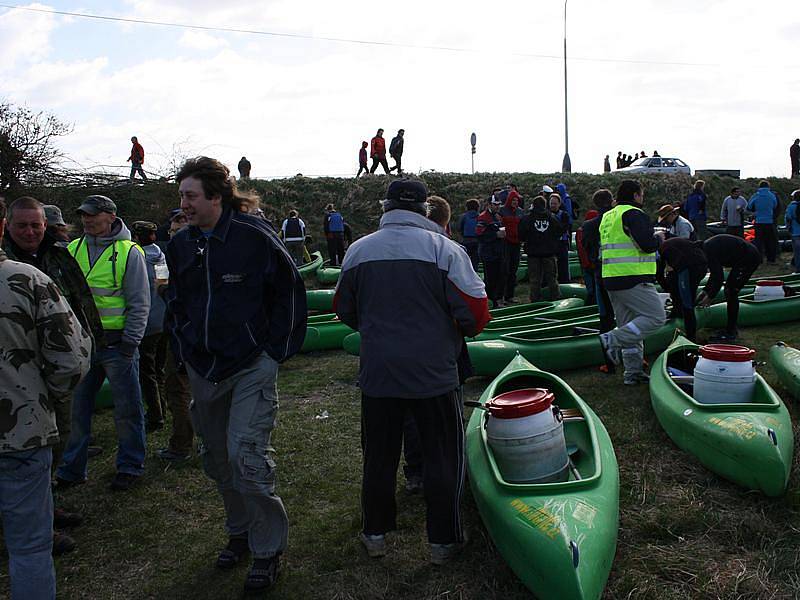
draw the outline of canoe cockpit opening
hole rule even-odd
[[[671,379],[682,391],[691,396],[693,395],[694,369],[700,357],[698,352],[694,350],[683,350],[669,354],[667,362],[667,372]]]

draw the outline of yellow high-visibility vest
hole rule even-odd
[[[103,251],[93,265],[90,264],[88,245],[84,243],[84,236],[71,242],[68,246],[68,250],[78,263],[91,290],[95,304],[98,310],[103,328],[107,330],[123,330],[126,322],[126,302],[123,292],[123,282],[129,253],[133,247],[144,255],[142,248],[130,240],[116,240]]]
[[[604,214],[599,228],[600,232],[600,250],[603,278],[630,276],[656,275],[656,253],[646,253],[641,251],[631,238],[625,233],[622,220],[624,214],[630,210],[642,210],[636,207],[628,205],[619,205]]]

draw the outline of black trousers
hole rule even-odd
[[[503,272],[503,259],[499,256],[497,259],[489,260],[483,259],[484,271],[484,280],[487,296],[490,301],[495,302],[502,297],[504,285]]]
[[[766,260],[771,263],[775,262],[777,254],[778,246],[777,233],[775,225],[771,224],[755,224],[755,243],[762,255],[762,259],[766,255]]]
[[[372,165],[370,169],[370,173],[374,173],[376,170],[379,164],[382,166],[386,174],[390,172],[386,157],[374,156]]]
[[[394,166],[390,168],[390,171],[397,171],[398,175],[402,174],[401,159],[402,161],[401,156],[392,156],[395,162]]]
[[[505,243],[504,263],[505,280],[504,299],[509,300],[514,299],[515,290],[517,283],[517,273],[520,262],[520,244],[515,244]]]
[[[570,283],[571,281],[569,265],[569,242],[565,240],[560,240],[558,251],[556,255],[558,280],[559,283]]]
[[[463,493],[465,469],[464,438],[460,396],[455,389],[447,394],[423,399],[378,398],[362,395],[362,419],[361,428],[363,459],[362,506],[364,534],[379,535],[396,529],[396,510],[395,489],[406,414],[410,412],[416,424],[423,456],[423,479],[428,539],[430,543],[448,544],[463,541],[463,533],[460,512],[460,505]]]
[[[164,423],[165,404],[162,398],[161,390],[164,385],[164,371],[168,338],[166,334],[156,333],[143,338],[139,348],[139,378],[143,399],[147,408],[146,417],[147,422],[151,424]]]
[[[327,239],[327,243],[329,258],[331,266],[341,266],[344,256],[345,251],[344,246],[344,234],[339,232],[329,233]]]
[[[748,282],[754,272],[758,268],[759,264],[754,262],[741,265],[734,266],[728,274],[724,287],[724,291],[726,300],[727,316],[727,326],[726,331],[730,334],[736,334],[737,330],[739,309],[739,300],[738,295],[741,290]]]

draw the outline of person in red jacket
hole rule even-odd
[[[133,136],[131,139],[132,145],[130,156],[126,161],[131,162],[130,181],[133,182],[135,178],[135,174],[138,172],[143,181],[148,179],[142,167],[144,160],[144,150],[142,145],[138,141],[137,137]]]
[[[389,174],[389,169],[386,157],[386,149],[385,140],[383,137],[384,130],[382,128],[377,130],[376,136],[371,139],[371,150],[370,155],[373,161],[372,165],[369,172],[374,174],[379,164],[383,167],[385,173]]]
[[[524,214],[523,210],[519,207],[521,199],[516,187],[512,183],[505,204],[499,212],[502,223],[506,231],[503,256],[504,264],[503,272],[505,276],[504,299],[506,304],[513,304],[517,277],[517,272],[520,261],[520,240],[518,232],[518,226]]]
[[[361,175],[362,171],[366,174],[370,172],[367,163],[367,151],[368,143],[365,141],[363,141],[359,153],[359,168],[356,177],[357,178]]]

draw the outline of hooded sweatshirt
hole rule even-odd
[[[150,292],[145,257],[139,251],[130,251],[128,257],[124,278],[122,284],[123,292],[126,302],[126,323],[123,330],[105,330],[105,339],[108,346],[118,345],[122,354],[131,355],[139,345],[145,333],[150,309]],[[84,235],[80,251],[86,246],[89,252],[89,262],[92,267],[105,249],[115,241],[131,240],[130,231],[118,216],[113,223],[109,237]]]
[[[155,265],[161,265],[166,266],[166,257],[160,248],[155,243],[142,246],[145,254],[146,267],[150,291],[150,309],[145,332],[145,336],[161,333],[163,329],[164,316],[166,308],[165,302],[157,292],[155,282],[156,278]]]
[[[776,210],[778,203],[777,198],[773,192],[767,187],[760,187],[747,203],[747,210],[751,212],[755,213],[755,217],[756,223],[760,225],[767,224],[773,224]]]
[[[574,219],[577,216],[574,210],[573,202],[567,191],[566,185],[562,183],[556,184],[556,190],[562,201],[562,208],[568,216],[570,229]]]

